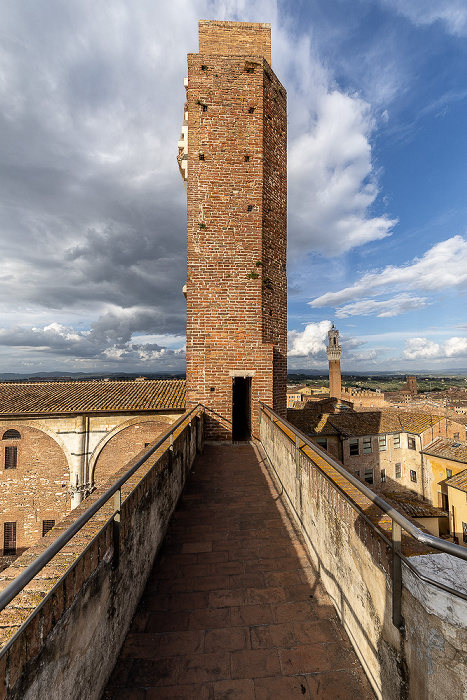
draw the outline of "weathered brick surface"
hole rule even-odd
[[[14,440],[1,440],[0,483],[1,492],[0,505],[0,553],[3,553],[4,522],[16,522],[17,550],[20,552],[42,537],[42,520],[54,520],[58,523],[70,509],[70,498],[67,492],[70,480],[67,459],[59,445],[48,435],[37,429],[20,425],[10,425],[20,433],[21,438]],[[6,446],[17,447],[17,465],[15,469],[5,469],[5,450]],[[2,435],[7,431],[2,427]]]
[[[252,432],[258,434],[257,409],[260,399],[285,414],[286,365],[286,93],[269,66],[270,29],[266,26],[211,22],[201,22],[200,27],[200,53],[188,55],[187,111],[188,115],[188,213],[187,338],[187,406],[200,402],[210,407],[224,418],[223,424],[211,422],[211,437],[231,438],[230,423],[232,417],[232,373],[252,372]]]
[[[103,447],[95,463],[93,474],[93,481],[96,486],[102,484],[118,471],[143,449],[167,431],[174,420],[168,417],[148,422],[136,422],[132,425],[122,430],[112,437]]]

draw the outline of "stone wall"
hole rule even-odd
[[[0,700],[36,700],[41,697],[50,700],[98,700],[113,667],[157,552],[197,451],[202,446],[203,420],[201,415],[192,419],[191,427],[186,422],[174,432],[173,452],[167,440],[122,487],[121,529],[118,568],[113,567],[114,549],[111,499],[69,543],[0,614]],[[0,574],[0,589],[8,584],[121,475],[137,462],[138,455],[105,485],[100,488],[11,566]]]
[[[372,504],[311,449],[300,441],[297,447],[295,434],[277,420],[275,426],[267,419],[261,419],[261,440],[272,467],[272,474],[281,484],[292,515],[305,537],[311,557],[346,629],[378,698],[385,700],[454,700],[467,696],[467,673],[465,663],[467,648],[465,625],[467,617],[467,602],[421,581],[403,564],[402,614],[405,619],[407,638],[392,623],[392,549],[367,522],[366,517],[390,540],[390,520],[379,515]],[[431,569],[448,569],[440,554],[429,554],[427,550],[411,540],[403,543],[405,555],[411,555],[419,570],[431,562]],[[443,583],[461,588],[465,586],[467,563],[445,555],[454,563]],[[347,499],[337,490],[336,485],[343,489]]]

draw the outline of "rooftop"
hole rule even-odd
[[[421,451],[425,454],[440,457],[467,464],[467,442],[449,438],[438,437],[434,440]]]
[[[70,413],[172,410],[184,410],[186,398],[185,380],[177,379],[175,380],[112,381],[103,380],[23,383],[0,382],[0,416],[23,415],[66,414]]]
[[[382,498],[395,506],[397,510],[407,517],[408,516],[415,519],[419,518],[448,517],[448,513],[426,501],[422,501],[418,499],[410,493],[392,492],[385,492]]]
[[[417,434],[437,424],[441,417],[423,413],[416,413],[393,410],[386,410],[362,412],[319,413],[312,403],[313,408],[307,406],[300,410],[289,410],[287,419],[306,434],[341,434],[345,437],[405,432]],[[327,416],[325,423],[321,421],[320,416]]]
[[[450,478],[444,482],[449,486],[461,490],[467,493],[467,469]]]

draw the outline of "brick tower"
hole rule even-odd
[[[258,405],[261,400],[285,416],[286,403],[286,92],[270,67],[270,24],[199,21],[199,54],[188,54],[185,115],[178,158],[187,193],[188,261],[186,293],[187,303],[187,406],[202,403],[211,410],[207,429],[209,438],[243,440],[258,433]]]
[[[341,370],[340,365],[341,351],[341,347],[339,344],[339,332],[333,324],[331,330],[328,331],[328,346],[326,350],[329,363],[329,383],[330,397],[334,398],[341,399]]]
[[[406,376],[406,390],[410,392],[412,396],[413,395],[417,395],[417,380],[416,376]]]

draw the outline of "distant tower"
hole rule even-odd
[[[417,395],[417,380],[416,376],[406,376],[406,390],[410,392],[411,395]]]
[[[199,21],[199,54],[188,54],[185,117],[177,158],[187,191],[188,261],[186,292],[187,307],[187,406],[203,403],[214,412],[207,416],[207,436],[212,439],[244,440],[259,432],[258,419],[259,400],[282,414],[286,414],[286,149],[287,139],[286,92],[270,67],[271,35],[270,24],[215,21]]]
[[[341,370],[340,365],[341,351],[341,347],[339,344],[339,332],[333,324],[331,329],[328,332],[328,346],[326,350],[329,363],[329,383],[330,397],[334,398],[341,399]]]

